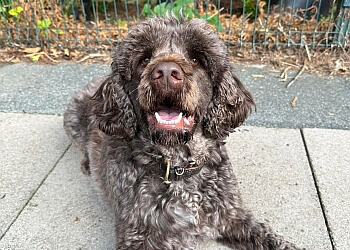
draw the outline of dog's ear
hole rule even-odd
[[[133,58],[130,54],[130,53],[133,49],[128,48],[128,38],[125,38],[118,47],[116,52],[114,53],[112,62],[111,67],[113,74],[118,74],[120,78],[122,78],[127,81],[131,81],[131,72],[133,68],[132,59]]]
[[[128,140],[135,136],[136,128],[136,121],[137,121],[133,106],[129,97],[125,92],[120,84],[118,84],[119,79],[118,76],[110,76],[104,81],[96,92],[93,97],[93,112],[94,118],[93,120],[100,130],[109,135],[117,136],[119,138]]]
[[[204,132],[206,136],[214,138],[224,138],[237,127],[241,125],[247,117],[255,105],[252,95],[246,90],[238,78],[232,73],[232,68],[223,73],[222,80],[213,86],[213,94],[212,101],[209,103],[208,108],[203,120]]]

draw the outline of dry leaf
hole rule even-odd
[[[20,58],[16,57],[10,61],[12,62],[10,63],[17,63],[21,62]]]
[[[41,55],[42,54],[34,54],[36,55],[32,55],[30,58],[32,61],[36,62],[40,59]]]
[[[41,51],[41,48],[39,47],[35,47],[37,48],[26,48],[21,51],[28,54],[33,54],[37,53]]]
[[[79,56],[80,56],[81,52],[77,51],[79,50],[75,50],[70,52],[72,57],[75,58]]]
[[[69,49],[65,48],[67,49],[64,49],[64,56],[66,59],[70,59],[71,56],[70,53]]]
[[[56,58],[58,58],[61,53],[62,52],[55,49],[50,49],[50,55]]]

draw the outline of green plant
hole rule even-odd
[[[10,9],[8,12],[9,14],[17,19],[19,15],[23,10],[24,9],[20,6],[18,6],[18,7]]]
[[[40,30],[40,33],[43,35],[47,35],[49,30],[50,31],[56,33],[58,33],[60,35],[64,34],[64,31],[61,29],[56,29],[52,28],[50,29],[51,24],[51,20],[48,18],[47,18],[43,20],[37,20],[37,26]]]
[[[118,20],[117,24],[118,22],[118,27],[126,27],[127,25],[127,21],[123,20]]]
[[[21,7],[12,8],[13,4],[13,0],[0,0],[0,17],[1,19],[5,18],[8,19],[12,17],[14,17],[17,19],[19,15],[23,10],[23,8]]]
[[[257,0],[241,0],[243,4],[244,8],[244,12],[247,16],[248,15],[253,18],[255,17],[257,13],[256,12],[256,7],[257,9],[256,3],[257,5]]]
[[[0,12],[3,12],[0,14],[4,15],[7,11],[7,9],[11,7],[13,3],[13,0],[0,0]]]
[[[223,31],[223,28],[219,20],[219,12],[211,16],[207,15],[200,15],[196,10],[194,6],[194,0],[177,0],[171,3],[165,2],[157,5],[152,9],[151,5],[147,3],[143,6],[142,15],[146,17],[157,16],[164,17],[167,12],[172,13],[178,18],[181,14],[187,17],[189,21],[194,18],[200,18],[205,20],[216,27],[218,31]]]
[[[14,0],[0,0],[0,8],[1,6],[4,7],[12,5],[13,1]]]
[[[40,33],[43,34],[47,35],[48,33],[48,28],[49,28],[51,24],[51,20],[48,18],[47,18],[43,20],[37,20],[37,25],[40,30]]]
[[[0,12],[4,12],[2,13],[6,12],[6,8],[4,6],[0,5]]]

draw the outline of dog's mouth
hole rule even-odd
[[[147,114],[149,126],[163,130],[191,130],[194,124],[194,118],[191,114],[190,116],[187,111],[180,108],[176,106],[172,100],[167,98],[159,104],[160,105],[153,109],[154,111]]]
[[[157,128],[167,130],[191,130],[194,124],[194,117],[189,115],[186,115],[186,112],[182,111],[179,109],[174,107],[160,106],[159,106],[156,111],[148,114],[148,120],[149,124],[154,126]]]

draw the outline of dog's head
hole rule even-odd
[[[117,135],[122,138],[130,139],[140,130],[156,143],[169,145],[187,143],[200,125],[205,136],[213,138],[225,138],[233,129],[241,124],[246,118],[254,104],[253,98],[237,78],[233,75],[226,46],[210,28],[205,21],[197,19],[189,21],[171,17],[167,18],[152,18],[132,28],[119,47],[113,59],[112,68],[112,74],[99,89],[94,97],[98,104],[95,113],[97,122],[101,130],[108,134]]]

